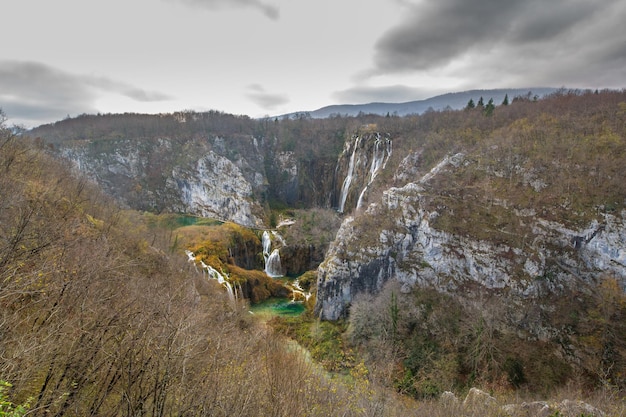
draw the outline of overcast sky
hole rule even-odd
[[[454,91],[512,87],[626,88],[626,0],[130,0],[9,0],[0,7],[3,18],[0,27],[0,105],[11,122],[29,127],[84,113],[134,112],[153,113],[187,110],[216,110],[255,117],[316,109],[331,104],[412,101]]]

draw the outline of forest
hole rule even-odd
[[[436,112],[404,117],[364,115],[316,120],[305,117],[257,120],[214,112],[182,112],[171,115],[85,115],[18,135],[3,123],[0,135],[0,348],[0,413],[11,415],[97,416],[112,415],[312,416],[503,415],[501,404],[535,401],[583,400],[612,416],[626,413],[623,396],[626,385],[626,298],[621,277],[607,276],[595,287],[553,300],[552,326],[566,331],[567,338],[545,341],[525,340],[499,326],[497,318],[506,313],[496,299],[484,301],[485,314],[474,310],[453,297],[425,288],[405,294],[391,281],[380,294],[365,295],[353,302],[348,318],[335,322],[321,321],[313,315],[314,295],[301,317],[261,320],[249,312],[251,303],[280,292],[242,252],[260,252],[259,232],[222,222],[184,228],[167,224],[165,213],[149,213],[120,205],[114,198],[59,160],[54,148],[65,142],[88,140],[105,142],[127,137],[139,139],[172,138],[183,144],[190,138],[211,136],[275,138],[277,150],[294,152],[303,161],[337,159],[348,135],[374,127],[394,138],[393,164],[397,164],[414,149],[421,153],[415,172],[425,174],[445,155],[463,151],[473,163],[438,178],[425,199],[429,207],[445,207],[433,226],[446,232],[506,243],[512,248],[524,248],[527,224],[513,222],[504,201],[516,210],[534,210],[574,228],[607,214],[621,214],[626,206],[626,186],[623,169],[626,158],[626,93],[615,91],[560,91],[542,101],[520,96],[493,107],[469,106],[465,110]],[[327,248],[340,224],[332,207],[320,207],[309,194],[296,202],[281,200],[281,190],[271,189],[264,195],[267,219],[299,216],[307,226],[292,229],[290,239]],[[185,248],[204,255],[203,260],[229,272],[244,290],[246,297],[232,301],[216,281],[205,279],[184,256]],[[486,401],[471,407],[439,400],[446,390],[462,395],[477,386],[499,399],[498,408]],[[383,171],[370,193],[372,202],[401,179]],[[573,364],[555,354],[563,349],[576,349],[583,363]],[[523,172],[541,172],[551,183],[530,185]],[[309,270],[303,280],[315,294],[315,269]],[[355,209],[356,221],[367,227],[368,218]],[[532,415],[521,409],[504,415]]]

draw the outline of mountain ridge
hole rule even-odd
[[[299,111],[280,115],[275,117],[297,117],[301,115],[305,115],[315,118],[324,118],[338,115],[343,116],[356,116],[360,113],[370,114],[402,116],[413,114],[421,114],[427,111],[436,111],[445,110],[448,106],[453,110],[463,109],[471,98],[476,103],[481,96],[485,101],[493,99],[495,104],[501,104],[507,94],[510,101],[519,96],[542,98],[560,89],[551,87],[535,87],[528,88],[484,89],[486,90],[476,89],[458,92],[452,92],[439,95],[420,100],[415,100],[403,102],[372,102],[360,104],[341,104],[325,106],[312,111]]]

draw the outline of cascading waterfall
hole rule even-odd
[[[270,235],[268,231],[264,231],[262,235],[262,239],[263,255],[265,263],[266,265],[270,254],[271,248],[271,239]]]
[[[230,299],[234,301],[238,298],[236,293],[231,283],[226,279],[225,275],[224,275],[211,266],[206,264],[201,259],[200,264],[202,268],[202,273],[204,276],[205,270],[208,278],[215,279],[226,288]],[[196,258],[192,251],[186,250],[185,253],[187,254],[189,262],[193,262],[197,270],[196,262]]]
[[[281,277],[283,276],[279,251],[278,247],[272,251],[266,262],[265,269],[265,273],[272,278]]]
[[[380,134],[378,134],[375,142],[371,165],[370,166],[370,173],[368,182],[363,189],[359,196],[356,207],[357,209],[361,208],[365,194],[369,187],[380,171],[384,169],[392,153],[392,142],[389,138],[384,139],[384,147],[382,147],[383,141],[380,136]]]
[[[339,213],[343,213],[349,190],[353,177],[355,161],[356,157],[357,150],[359,145],[360,137],[356,137],[355,143],[352,154],[350,160],[348,170],[346,177],[343,182],[340,197],[340,202],[338,210]]]
[[[270,236],[269,231],[264,231],[262,237],[263,255],[265,263],[265,273],[272,278],[281,277],[283,276],[279,250],[278,247],[271,251],[272,241],[272,236],[283,246],[285,246],[285,241],[276,231],[272,231]]]

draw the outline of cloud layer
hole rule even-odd
[[[531,85],[548,83],[552,85],[577,84],[593,79],[590,72],[596,70],[599,78],[617,83],[626,76],[626,32],[622,29],[626,16],[626,3],[618,0],[601,0],[590,2],[586,0],[524,0],[440,0],[414,3],[402,1],[407,12],[403,21],[386,32],[377,42],[374,57],[375,66],[370,75],[377,76],[394,74],[446,72],[474,83],[480,79],[485,83],[503,80]]]
[[[444,66],[464,54],[476,52],[484,53],[500,45],[505,45],[510,48],[517,48],[536,43],[547,44],[561,40],[576,30],[576,25],[606,11],[613,2],[605,0],[598,2],[559,0],[547,2],[540,0],[519,1],[515,0],[438,0],[440,1],[408,6],[409,14],[403,23],[387,32],[379,41],[377,46],[376,65],[382,70],[393,71],[422,70]]]
[[[102,93],[115,93],[139,102],[160,101],[171,98],[159,92],[147,91],[119,81],[112,80],[107,78],[72,74],[41,63],[28,61],[0,60],[0,104],[6,114],[11,117],[17,114],[22,123],[37,122],[43,119],[55,118],[59,119],[69,114],[74,114],[96,112],[95,102]]]
[[[557,87],[578,88],[626,88],[626,0],[395,0],[372,2],[353,0],[307,2],[288,0],[116,0],[89,4],[80,0],[34,0],[10,2],[3,9],[9,16],[29,16],[29,30],[24,30],[23,20],[8,18],[0,28],[0,37],[6,40],[0,60],[0,105],[13,122],[35,125],[86,112],[131,112],[154,113],[193,108],[197,110],[213,109],[252,116],[313,110],[331,104],[414,101],[445,93],[476,89]]]

